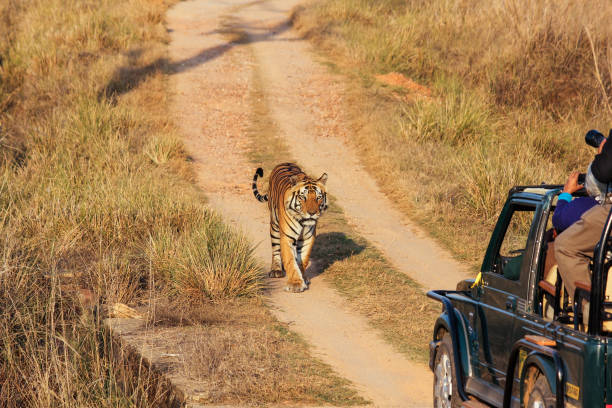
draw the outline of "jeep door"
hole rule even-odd
[[[505,383],[505,374],[510,352],[515,339],[513,337],[516,309],[525,310],[526,286],[521,283],[521,275],[529,273],[532,251],[527,247],[538,202],[520,199],[511,199],[506,203],[496,226],[481,270],[483,274],[483,285],[481,289],[477,323],[479,347],[479,366],[480,378],[488,382],[503,387]]]

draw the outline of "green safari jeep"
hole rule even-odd
[[[591,265],[592,282],[580,282],[576,295],[578,301],[570,305],[560,277],[556,273],[551,247],[554,243],[551,221],[557,198],[563,186],[557,185],[515,186],[510,191],[493,232],[482,265],[478,280],[470,279],[459,282],[455,290],[436,290],[428,292],[428,296],[443,303],[442,313],[436,320],[430,345],[430,367],[434,373],[434,407],[486,406],[503,407],[587,407],[612,408],[612,304],[606,295],[608,269],[612,263],[612,212],[608,217]]]

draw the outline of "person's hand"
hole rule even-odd
[[[563,192],[566,192],[572,194],[576,191],[580,190],[584,186],[582,184],[578,184],[578,180],[579,172],[576,171],[571,173],[566,182],[563,189]]]
[[[603,147],[607,141],[607,138],[604,138],[602,142],[599,146],[598,150],[598,154],[602,154],[601,153],[603,149]]]

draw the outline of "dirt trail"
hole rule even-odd
[[[329,175],[328,191],[335,196],[356,229],[384,252],[393,265],[428,288],[452,288],[467,272],[399,214],[360,165],[356,155],[344,142],[348,131],[342,118],[342,87],[323,67],[314,62],[307,43],[291,30],[286,19],[298,0],[264,0],[247,2],[236,0],[192,0],[179,3],[168,12],[168,23],[171,34],[170,57],[177,73],[171,77],[175,88],[173,113],[183,132],[188,149],[196,165],[199,182],[209,197],[211,205],[258,243],[257,252],[266,266],[270,260],[268,209],[253,198],[250,188],[254,167],[246,159],[250,113],[249,93],[253,88],[253,69],[257,69],[272,118],[295,158],[314,176],[326,171]],[[381,407],[431,406],[431,375],[427,367],[409,362],[403,355],[397,353],[370,328],[364,318],[353,313],[320,276],[313,279],[309,290],[298,295],[282,291],[282,280],[273,280],[270,294],[276,316],[306,338],[321,358],[333,366],[337,372],[354,382],[364,397]],[[247,39],[228,43],[227,26],[246,32]]]

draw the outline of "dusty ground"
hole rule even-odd
[[[240,1],[236,0],[190,0],[178,4],[168,12],[168,24],[171,35],[170,55],[175,71],[172,80],[176,90],[172,112],[181,128],[190,154],[194,159],[200,183],[210,200],[211,205],[258,243],[257,252],[265,266],[270,262],[269,231],[267,208],[253,198],[250,187],[254,167],[246,157],[249,138],[247,131],[251,117],[249,95],[253,88],[253,70],[257,70],[271,118],[290,149],[290,153],[311,175],[329,174],[328,191],[335,196],[356,230],[380,249],[394,266],[422,284],[424,288],[452,288],[467,272],[421,233],[393,207],[359,163],[356,155],[346,143],[351,134],[343,119],[342,83],[314,60],[308,44],[289,28],[288,17],[297,0]],[[271,281],[270,299],[279,320],[291,323],[292,329],[304,336],[322,359],[343,376],[354,382],[364,397],[381,407],[431,406],[431,374],[425,366],[412,363],[386,343],[367,324],[365,319],[350,311],[340,296],[320,276],[313,279],[309,290],[298,295],[282,291],[282,280]],[[242,37],[228,35],[228,31],[245,33]]]

